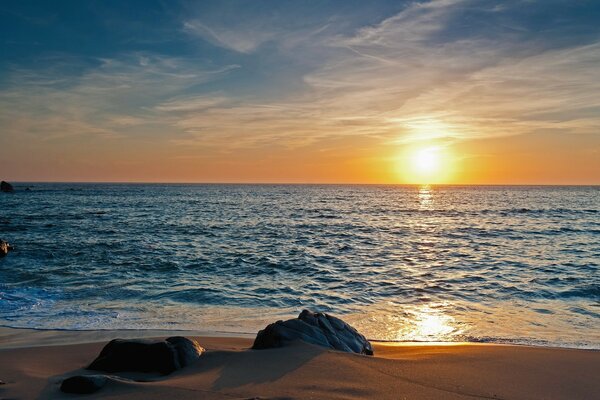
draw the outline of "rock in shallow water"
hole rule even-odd
[[[315,313],[304,309],[297,318],[284,321],[278,321],[269,325],[263,330],[259,331],[252,348],[257,349],[264,349],[284,346],[294,341],[299,340],[316,345],[341,351],[369,355],[373,355],[373,350],[369,341],[354,328],[340,319],[324,313]]]
[[[9,183],[5,181],[1,181],[0,184],[0,191],[2,192],[9,193],[14,191],[14,190],[13,186]]]
[[[96,359],[86,369],[110,372],[121,372],[125,371],[138,372],[158,372],[165,375],[190,364],[199,358],[204,350],[197,342],[183,337],[171,337],[163,341],[136,339],[131,340],[115,339],[107,344]]]
[[[1,258],[7,255],[9,251],[13,250],[15,248],[3,240],[0,239],[0,258]]]
[[[103,387],[108,381],[108,377],[103,375],[82,375],[71,377],[64,380],[61,385],[60,390],[66,393],[87,394],[93,393],[97,391]]]

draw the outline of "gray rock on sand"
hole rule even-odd
[[[315,313],[304,309],[297,318],[284,321],[278,321],[259,331],[252,347],[254,349],[264,349],[284,346],[294,341],[300,340],[312,344],[341,351],[369,355],[373,355],[373,350],[369,341],[354,328],[340,319],[324,313]]]
[[[205,349],[200,346],[197,342],[181,336],[177,336],[175,337],[171,337],[165,340],[175,347],[179,363],[182,368],[195,362],[199,357]]]
[[[1,239],[0,240],[0,258],[1,258],[7,255],[9,251],[15,250],[13,249],[15,248],[8,243]]]
[[[166,375],[190,364],[198,359],[204,350],[197,342],[183,337],[171,337],[163,341],[136,339],[130,340],[116,339],[109,342],[97,357],[86,369],[110,372],[121,372],[125,371],[138,372],[157,372]]]
[[[102,388],[108,381],[108,377],[103,375],[78,375],[65,379],[62,383],[60,387],[61,391],[66,393],[85,394],[90,394],[96,392]]]
[[[0,184],[0,191],[3,192],[7,193],[14,192],[14,190],[13,186],[9,183],[5,181],[1,181]]]

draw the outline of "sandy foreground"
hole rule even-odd
[[[252,338],[197,336],[186,331],[186,336],[195,338],[207,351],[198,363],[166,376],[147,374],[120,374],[97,393],[90,395],[70,395],[59,392],[59,385],[64,378],[78,374],[94,374],[82,368],[93,360],[108,340],[117,337],[167,337],[179,332],[109,332],[72,332],[20,330],[0,328],[0,381],[0,399],[66,399],[70,398],[137,399],[447,399],[600,399],[600,351],[482,344],[420,344],[398,345],[374,343],[376,357],[371,357],[330,351],[300,343],[283,349],[251,350]]]

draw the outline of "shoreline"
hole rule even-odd
[[[63,345],[93,343],[110,340],[114,338],[151,338],[173,336],[207,337],[245,339],[254,339],[257,333],[250,333],[203,330],[161,329],[89,329],[85,330],[63,329],[29,328],[13,327],[0,325],[0,349],[28,347],[35,347],[51,345]],[[600,352],[600,348],[594,347],[586,347],[562,346],[550,344],[541,344],[512,342],[459,341],[400,341],[367,339],[372,343],[382,346],[455,346],[459,345],[508,346],[530,348],[579,350]]]
[[[406,343],[372,342],[376,353],[373,357],[337,352],[302,343],[276,349],[250,350],[254,337],[199,335],[186,331],[44,331],[0,327],[0,381],[0,398],[19,398],[62,399],[74,397],[58,391],[60,384],[66,377],[94,372],[82,369],[91,362],[110,339],[118,337],[163,337],[181,334],[195,339],[207,350],[197,363],[167,376],[120,374],[100,391],[86,397],[120,399],[201,398],[212,399],[421,399],[589,399],[600,393],[596,372],[600,369],[600,351],[593,350],[482,343]]]
[[[246,334],[195,330],[137,329],[121,329],[115,330],[111,329],[103,330],[76,330],[19,328],[0,326],[0,350],[5,349],[26,348],[50,346],[65,346],[79,344],[87,344],[92,343],[107,342],[115,338],[122,338],[126,339],[139,338],[151,338],[173,336],[206,337],[211,337],[245,339],[253,339],[256,334]]]

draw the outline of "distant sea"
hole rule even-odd
[[[244,185],[194,184],[16,184],[15,194],[0,194],[0,237],[17,248],[0,262],[0,325],[14,327],[70,329],[177,329],[219,333],[252,334],[270,322],[293,317],[304,308],[331,313],[348,321],[371,339],[395,341],[469,341],[600,348],[600,187],[513,186]]]

